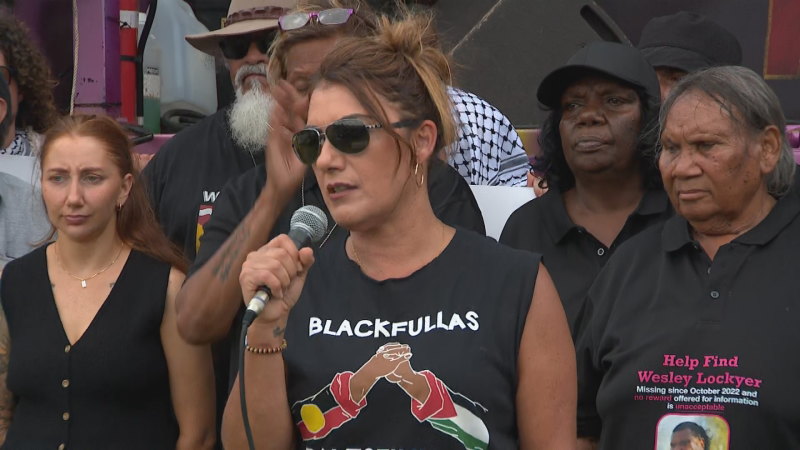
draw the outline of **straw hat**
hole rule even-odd
[[[297,0],[232,0],[226,17],[221,28],[217,30],[200,34],[185,36],[186,41],[202,52],[216,56],[222,56],[218,43],[223,37],[245,34],[273,29],[278,27],[278,18],[297,7]]]

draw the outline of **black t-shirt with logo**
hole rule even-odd
[[[194,263],[190,270],[190,276],[206,263],[223,244],[252,208],[266,182],[266,168],[261,164],[231,181],[222,191],[217,199],[213,216],[205,225],[200,248]],[[447,224],[458,226],[484,234],[484,224],[480,210],[466,181],[451,167],[442,162],[432,167],[427,178],[432,207],[436,215]],[[313,172],[308,170],[301,188],[292,198],[279,217],[270,234],[270,238],[289,231],[290,220],[295,210],[304,205],[316,205],[328,214],[328,231],[325,238],[316,247],[332,245],[333,242],[343,242],[347,235],[347,231],[337,226],[329,214]],[[224,407],[228,392],[238,370],[237,359],[243,307],[241,307],[225,340],[217,343],[213,346],[219,413]]]
[[[168,237],[180,247],[189,261],[194,260],[205,225],[209,219],[220,191],[227,182],[264,161],[264,152],[252,153],[237,145],[232,140],[227,118],[228,108],[215,113],[177,134],[166,143],[146,166],[142,174],[157,219]]]
[[[540,253],[557,289],[566,313],[570,329],[574,332],[587,291],[597,275],[619,246],[631,237],[651,226],[662,222],[672,215],[673,211],[663,190],[648,190],[633,213],[629,216],[621,230],[610,247],[606,247],[583,227],[575,224],[568,216],[561,193],[552,187],[546,194],[523,205],[510,215],[499,241],[512,247]]]
[[[782,197],[762,223],[720,248],[712,261],[691,236],[688,221],[677,216],[638,235],[622,246],[598,276],[588,295],[589,319],[581,328],[577,345],[579,372],[579,436],[599,436],[601,449],[669,449],[675,427],[690,421],[710,438],[710,449],[800,449],[800,275],[800,200],[792,193]]]
[[[536,278],[539,255],[510,249],[489,238],[459,228],[450,243],[438,257],[406,278],[376,281],[364,275],[359,266],[347,257],[343,239],[321,249],[309,274],[301,297],[291,313],[285,336],[289,344],[284,354],[286,363],[289,403],[299,435],[304,441],[301,447],[309,449],[336,448],[453,449],[518,448],[515,403],[518,349]],[[359,379],[376,380],[373,386],[363,386],[355,381]],[[393,343],[409,346],[406,352],[392,347]]]

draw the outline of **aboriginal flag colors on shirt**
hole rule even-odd
[[[514,448],[518,446],[515,408],[517,351],[533,291],[539,256],[505,247],[488,238],[460,229],[440,256],[407,278],[376,281],[364,275],[344,251],[344,240],[338,240],[320,250],[300,298],[289,319],[285,338],[292,343],[286,350],[288,393],[293,416],[306,449],[351,448],[461,449]]]

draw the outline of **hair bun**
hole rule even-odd
[[[446,89],[452,82],[449,60],[439,48],[439,41],[433,25],[433,17],[431,13],[412,12],[402,6],[397,18],[382,16],[376,20],[377,25],[374,33],[366,37],[351,37],[342,39],[325,59],[320,69],[320,79],[335,83],[340,83],[355,91],[361,91],[360,84],[367,84],[366,89],[379,94],[406,112],[409,117],[434,120],[439,136],[437,148],[442,148],[455,140],[456,131],[450,99]]]
[[[439,40],[433,22],[433,15],[429,13],[411,13],[404,9],[401,18],[393,20],[385,16],[380,18],[378,29],[374,39],[386,46],[389,50],[402,55],[417,63],[422,59],[427,59],[427,62],[437,69],[441,78],[449,83],[450,76],[449,62],[439,49]]]

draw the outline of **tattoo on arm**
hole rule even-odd
[[[13,397],[7,386],[7,381],[8,365],[10,349],[10,338],[5,315],[1,307],[0,310],[0,441],[4,441],[6,433],[10,424],[13,415],[14,403]]]
[[[242,251],[246,242],[250,236],[250,231],[246,223],[236,229],[229,239],[229,244],[222,251],[221,257],[219,262],[216,266],[212,268],[212,272],[222,281],[226,281],[230,274],[232,267]]]

